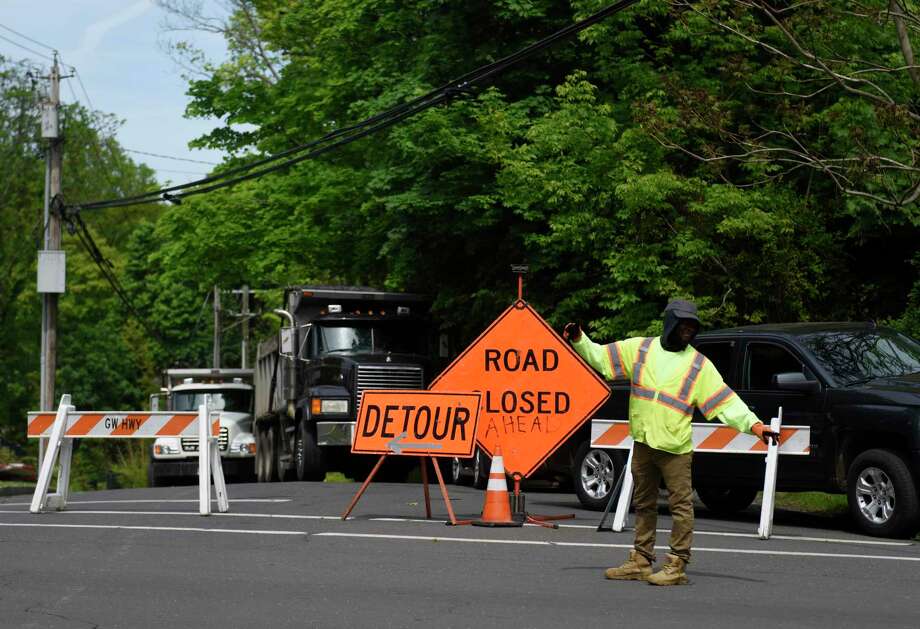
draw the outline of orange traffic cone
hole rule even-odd
[[[492,461],[486,493],[484,506],[481,519],[472,522],[472,525],[496,527],[516,527],[523,526],[523,521],[513,520],[510,505],[510,498],[507,486],[501,449],[497,446]]]

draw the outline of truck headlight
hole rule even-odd
[[[254,437],[251,433],[243,433],[245,434],[238,435],[231,444],[229,449],[230,453],[247,454],[255,454],[256,448]]]
[[[180,443],[178,438],[159,438],[155,440],[153,450],[155,456],[172,455],[176,455],[181,453]]]
[[[317,415],[322,414],[348,414],[348,400],[340,399],[331,399],[313,398],[311,404],[311,409],[312,413]]]

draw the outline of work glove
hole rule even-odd
[[[780,434],[771,430],[764,424],[759,422],[751,428],[752,433],[762,440],[765,444],[770,445],[771,443],[778,446]]]
[[[570,322],[564,325],[562,337],[569,342],[577,342],[581,337],[582,332],[580,324],[572,322]]]

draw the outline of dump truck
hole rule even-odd
[[[338,471],[359,479],[369,470],[369,457],[350,453],[355,422],[360,409],[363,392],[370,389],[426,389],[432,374],[432,341],[428,299],[422,295],[381,291],[369,288],[298,286],[284,289],[283,308],[274,311],[282,319],[279,331],[258,344],[255,380],[256,398],[254,431],[256,442],[256,478],[261,482],[288,480],[322,481],[328,471]],[[389,463],[390,472],[399,475],[398,462]]]
[[[151,395],[151,410],[197,411],[207,394],[211,396],[211,411],[220,413],[219,448],[224,475],[227,479],[246,482],[255,479],[255,439],[252,431],[254,394],[253,369],[221,369],[194,368],[190,369],[168,369],[165,373],[165,385],[158,394]],[[156,439],[152,446],[151,458],[148,468],[148,486],[160,486],[174,484],[193,477],[198,478],[198,437],[169,437]],[[165,398],[165,409],[160,409],[161,398]]]

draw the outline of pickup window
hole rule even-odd
[[[701,343],[697,349],[701,353],[713,364],[719,373],[726,381],[730,381],[731,375],[732,356],[734,345],[734,341],[720,341],[718,342],[711,342]]]
[[[776,374],[793,372],[803,373],[808,380],[815,380],[815,376],[798,358],[785,348],[777,344],[761,342],[752,342],[747,345],[743,373],[743,390],[774,390],[773,378]]]
[[[862,383],[878,378],[901,376],[920,372],[920,344],[909,337],[889,329],[880,328],[853,332],[829,332],[813,334],[800,337],[801,342],[809,348],[820,363],[827,367],[844,386]]]

